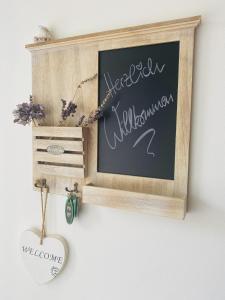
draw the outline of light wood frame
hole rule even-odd
[[[101,173],[97,173],[97,123],[89,128],[88,149],[88,173],[83,186],[83,202],[121,208],[145,211],[160,215],[178,218],[184,218],[186,210],[188,179],[188,170],[191,114],[192,82],[194,39],[195,28],[200,24],[200,16],[189,18],[122,29],[51,41],[44,43],[31,44],[26,46],[32,53],[33,94],[35,101],[45,105],[49,114],[44,126],[56,126],[60,112],[59,98],[66,98],[71,99],[75,86],[82,80],[98,72],[98,51],[113,49],[178,41],[180,42],[177,117],[175,157],[175,180],[168,180]],[[98,106],[98,84],[96,80],[83,89],[81,97],[77,104],[85,115]],[[53,192],[63,194],[64,181],[62,177],[60,180],[52,179]]]

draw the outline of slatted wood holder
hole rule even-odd
[[[33,168],[34,182],[41,178],[48,178],[48,183],[50,178],[51,182],[64,178],[64,182],[68,182],[63,186],[71,186],[76,182],[84,181],[86,174],[87,166],[86,157],[87,145],[85,137],[86,128],[76,127],[60,127],[40,126],[33,128]],[[64,193],[64,189],[61,189],[60,193]]]

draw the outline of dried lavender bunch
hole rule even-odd
[[[97,76],[97,74],[94,74],[94,75],[80,82],[76,88],[74,95],[71,101],[69,101],[69,102],[63,99],[61,99],[62,104],[61,117],[61,121],[59,122],[59,126],[63,126],[64,121],[66,121],[68,117],[72,116],[73,117],[76,112],[77,106],[75,103],[75,99],[78,100],[77,98],[77,94],[79,90],[80,89],[81,89],[84,84],[95,79]]]
[[[104,111],[107,104],[111,96],[111,91],[107,91],[109,92],[106,95],[106,96],[102,102],[102,104],[95,110],[91,112],[88,116],[82,115],[75,126],[87,127],[88,126],[92,124],[99,119],[104,115]]]
[[[98,107],[97,109],[91,112],[87,117],[84,115],[82,115],[80,119],[78,121],[76,125],[76,127],[80,126],[83,127],[87,127],[87,126],[92,124],[103,116],[103,111],[100,111]]]
[[[61,117],[63,121],[64,119],[64,121],[70,116],[72,116],[73,118],[75,111],[76,113],[77,105],[71,101],[67,102],[66,100],[62,99],[61,100],[62,104]]]
[[[25,102],[21,104],[18,104],[16,108],[13,112],[14,118],[14,123],[20,124],[25,126],[25,125],[29,124],[33,121],[36,126],[36,120],[37,122],[45,118],[45,115],[44,108],[42,105],[33,103],[33,98],[34,97],[30,96],[30,102],[28,103]]]

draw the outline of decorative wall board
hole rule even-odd
[[[112,89],[114,93],[109,111],[114,112],[127,96],[127,92],[132,88],[128,83],[130,76],[125,70],[124,59],[128,57],[127,63],[132,74],[138,71],[140,80],[136,78],[133,85],[132,103],[127,102],[127,106],[119,112],[123,117],[122,123],[117,124],[120,128],[120,132],[113,130],[110,137],[110,143],[113,136],[121,146],[131,144],[140,153],[141,149],[145,149],[150,160],[160,153],[160,157],[164,157],[164,162],[158,161],[151,172],[146,169],[144,173],[140,170],[135,174],[134,156],[130,153],[131,149],[118,153],[115,158],[124,157],[123,165],[120,169],[120,161],[115,161],[117,168],[112,174],[113,166],[109,156],[111,149],[107,150],[103,140],[102,129],[108,129],[107,124],[115,125],[115,120],[105,117],[105,120],[99,122],[99,129],[97,122],[88,129],[88,158],[87,175],[84,179],[68,178],[64,176],[45,176],[50,186],[50,192],[60,194],[64,193],[65,186],[73,186],[75,180],[83,186],[83,202],[150,212],[155,214],[179,218],[183,218],[186,211],[190,130],[194,37],[195,29],[200,22],[200,16],[189,18],[121,29],[57,40],[44,43],[31,44],[26,46],[32,54],[33,99],[47,108],[47,116],[45,126],[57,126],[59,119],[61,106],[60,99],[72,99],[75,87],[83,80],[97,73],[99,78],[83,88],[78,103],[78,109],[77,118],[83,114],[87,114],[98,106],[108,86],[109,80],[105,76],[114,74]],[[147,133],[139,124],[131,125],[131,109],[135,108],[135,93],[140,102],[146,105],[145,95],[150,96],[149,105],[153,101],[151,95],[154,96],[157,111]],[[129,142],[128,137],[128,132],[135,128],[134,132],[139,130],[139,134]],[[162,150],[166,146],[166,136],[170,137],[167,142],[170,148],[170,155],[166,155]],[[142,146],[141,135],[146,133],[150,142]],[[129,154],[132,160],[133,170],[127,168],[125,164],[129,165]],[[155,85],[151,83],[151,91],[146,84],[147,80],[155,81]],[[147,126],[149,117],[145,117],[146,124],[140,124]],[[126,142],[120,143],[123,137],[127,137]],[[145,51],[139,52],[143,47],[147,47]],[[137,156],[137,160],[141,161],[143,157]],[[147,169],[152,166],[147,161]],[[70,120],[67,126],[73,126]],[[125,85],[125,80],[127,84],[125,89],[121,90]],[[140,89],[147,88],[146,93]],[[141,112],[149,107],[143,107]],[[168,111],[167,118],[164,111]],[[104,69],[109,67],[110,72]],[[162,168],[159,173],[157,168]],[[150,55],[146,56],[148,50]]]

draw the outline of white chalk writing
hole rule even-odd
[[[118,129],[111,132],[109,128],[106,128],[107,120],[108,119],[104,118],[104,131],[106,140],[108,145],[110,149],[115,150],[119,143],[123,143],[126,136],[131,135],[135,131],[144,126],[148,120],[161,110],[163,110],[170,104],[174,102],[172,94],[170,94],[169,97],[163,95],[156,103],[152,103],[150,107],[146,109],[141,109],[140,113],[137,113],[134,105],[123,111],[119,113],[120,102],[118,102],[116,106],[111,106],[112,113],[112,117],[115,118],[115,122]],[[156,134],[156,130],[153,128],[151,128],[146,131],[140,135],[140,136],[132,146],[134,149],[142,139],[146,136],[151,133],[152,134],[146,150],[148,155],[149,154],[155,157],[155,153],[151,152],[150,149],[153,139]]]
[[[155,76],[157,74],[161,74],[164,70],[166,65],[165,64],[159,65],[159,63],[157,62],[153,63],[152,57],[148,57],[147,62],[145,66],[141,60],[138,64],[131,64],[128,68],[128,72],[123,74],[120,78],[117,78],[113,81],[111,76],[109,72],[104,73],[104,79],[108,89],[108,92],[111,91],[111,96],[116,95],[118,91],[122,90],[125,86],[129,88],[137,84],[142,80],[151,76]]]

